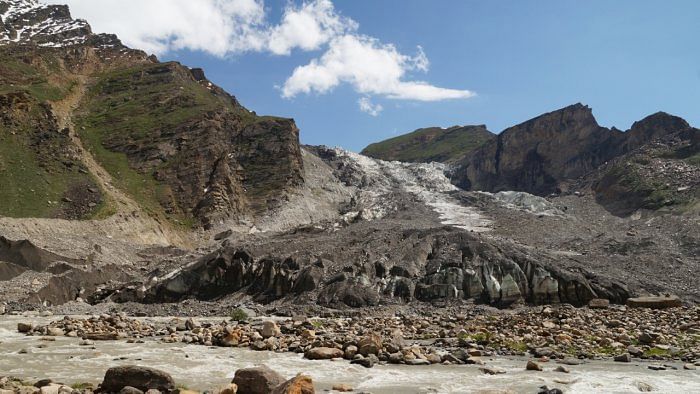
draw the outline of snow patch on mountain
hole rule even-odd
[[[49,47],[62,47],[80,44],[84,43],[92,33],[90,27],[86,21],[80,19],[72,20],[67,6],[41,4],[36,0],[0,0],[0,46],[12,43],[35,43],[40,46]]]

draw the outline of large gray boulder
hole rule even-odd
[[[238,386],[238,393],[245,394],[267,394],[272,392],[277,387],[284,383],[286,379],[283,376],[264,365],[260,366],[240,369],[236,371],[232,382]]]
[[[125,366],[113,367],[106,371],[103,381],[100,387],[100,392],[111,393],[119,392],[125,387],[129,386],[145,392],[151,389],[167,392],[175,389],[175,384],[173,378],[167,373],[153,368],[130,365]]]

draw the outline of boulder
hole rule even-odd
[[[314,394],[315,391],[311,377],[307,375],[299,374],[297,376],[281,384],[275,388],[272,392],[272,394]]]
[[[627,350],[630,355],[638,357],[642,356],[644,352],[640,349],[639,348],[632,345],[631,345],[627,347]]]
[[[595,298],[590,300],[588,304],[589,308],[594,309],[604,309],[609,307],[610,302],[608,299],[596,298]]]
[[[54,383],[52,379],[48,379],[42,379],[36,382],[33,386],[39,388],[50,385],[50,384]]]
[[[366,357],[369,354],[377,354],[381,351],[382,347],[382,340],[381,336],[375,333],[368,334],[359,341],[358,344],[359,353]]]
[[[262,327],[261,334],[263,338],[275,337],[280,335],[281,333],[279,326],[273,321],[264,321]]]
[[[376,356],[372,355],[369,356],[371,357],[363,357],[360,355],[356,356],[361,358],[352,359],[351,364],[355,364],[360,365],[366,368],[372,368],[377,361],[378,361]]]
[[[350,392],[354,390],[352,386],[345,384],[336,384],[332,386],[332,390],[334,391],[341,392]]]
[[[531,360],[529,360],[526,365],[526,370],[533,371],[542,371],[542,367],[537,363]]]
[[[631,362],[631,355],[628,353],[623,353],[625,354],[618,355],[614,357],[614,361],[619,362]]]
[[[666,296],[651,296],[631,298],[627,299],[627,306],[635,308],[640,308],[663,309],[668,308],[679,307],[683,305],[679,297],[672,295]]]
[[[171,376],[165,372],[153,368],[131,365],[125,366],[113,367],[107,370],[100,388],[102,392],[118,392],[128,385],[142,391],[146,391],[150,389],[155,389],[161,391],[170,391],[175,389],[175,384]]]
[[[254,394],[269,394],[279,386],[283,384],[285,380],[283,376],[264,365],[260,366],[240,369],[236,371],[232,383],[236,385],[239,393]]]
[[[232,383],[228,385],[220,389],[219,388],[218,394],[237,394],[238,390],[238,386],[235,384]]]
[[[65,334],[63,330],[59,328],[55,327],[49,327],[47,330],[47,335],[52,336],[62,336]]]
[[[39,393],[42,394],[70,394],[73,390],[69,387],[64,385],[53,383],[43,386],[39,389]]]
[[[350,345],[346,347],[344,353],[344,357],[347,359],[353,359],[356,354],[357,354],[358,350],[358,348],[357,347],[353,345]]]
[[[29,323],[19,322],[17,326],[17,328],[18,332],[22,333],[26,333],[30,332],[33,328],[33,324]]]
[[[490,375],[505,374],[506,372],[504,369],[496,367],[482,366],[483,367],[479,367],[479,369],[482,373]]]
[[[317,347],[309,350],[305,353],[304,357],[311,360],[320,360],[336,358],[343,358],[344,354],[343,350],[337,348],[325,347]]]

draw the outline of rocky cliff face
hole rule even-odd
[[[492,191],[511,190],[527,191],[534,194],[545,195],[556,191],[563,180],[576,178],[596,167],[615,155],[619,141],[623,138],[621,132],[604,128],[598,125],[589,107],[577,104],[538,117],[516,126],[507,129],[476,151],[461,164],[461,168],[455,172],[457,185],[467,189]]]
[[[589,107],[579,104],[571,106],[546,114],[505,130],[494,139],[475,151],[459,164],[454,171],[454,181],[465,189],[490,191],[517,190],[542,195],[559,192],[568,188],[571,182],[591,172],[607,162],[643,146],[651,141],[689,127],[683,119],[664,113],[657,113],[637,122],[626,132],[599,126]]]
[[[269,243],[247,247],[225,246],[194,263],[168,275],[155,286],[145,289],[124,289],[113,298],[119,301],[171,302],[191,298],[214,300],[239,292],[250,294],[258,301],[265,303],[280,299],[301,299],[332,307],[360,307],[399,302],[471,299],[499,306],[520,302],[543,304],[562,302],[583,305],[593,298],[602,297],[621,303],[630,295],[624,285],[559,267],[554,258],[545,253],[534,255],[519,247],[506,243],[495,244],[492,240],[470,233],[447,229],[405,230],[370,224],[340,231],[334,235],[309,234],[303,239],[285,236],[285,244]],[[275,257],[288,253],[286,258]],[[356,242],[365,238],[368,242]]]
[[[218,219],[252,216],[265,212],[279,203],[285,191],[302,183],[302,167],[297,128],[292,120],[272,117],[258,117],[239,104],[237,100],[205,79],[201,70],[195,73],[177,63],[151,63],[100,74],[87,93],[87,98],[78,110],[80,134],[96,157],[126,190],[143,204],[174,218],[194,218],[207,225]],[[153,185],[148,191],[141,188],[142,183]]]
[[[174,62],[162,63],[140,51],[128,49],[113,35],[94,35],[86,21],[72,19],[67,7],[43,5],[33,0],[0,0],[0,82],[0,138],[3,143],[0,153],[3,183],[16,186],[0,192],[0,214],[18,217],[60,217],[74,219],[107,216],[119,209],[118,197],[109,197],[106,188],[115,187],[151,216],[189,225],[210,225],[222,220],[252,218],[280,204],[287,192],[302,183],[303,168],[298,140],[298,131],[292,119],[258,116],[244,108],[235,98],[207,80],[202,69],[190,69]]]

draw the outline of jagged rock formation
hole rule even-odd
[[[253,295],[257,301],[265,303],[280,299],[302,299],[328,306],[364,307],[384,302],[432,301],[450,299],[469,299],[501,306],[519,302],[542,304],[561,302],[583,305],[593,298],[603,297],[619,303],[627,299],[629,292],[622,284],[597,278],[589,273],[576,272],[562,268],[553,257],[545,253],[533,254],[508,243],[495,243],[487,238],[452,229],[402,230],[369,225],[331,235],[309,235],[307,240],[285,238],[290,245],[283,246],[270,243],[249,248],[226,246],[190,265],[168,275],[151,288],[123,292],[115,299],[124,301],[137,299],[148,302],[169,302],[192,298],[214,300],[239,292]],[[284,255],[278,248],[290,251],[287,258],[279,258]],[[356,242],[365,238],[368,242]]]
[[[626,133],[616,129],[608,129],[598,125],[589,107],[579,104],[571,106],[546,114],[507,129],[468,156],[454,171],[454,179],[457,185],[466,189],[491,191],[516,190],[541,195],[559,192],[568,188],[572,181],[594,170],[608,161],[634,150],[657,138],[688,128],[686,121],[665,113],[657,113],[637,122]]]
[[[455,126],[445,129],[437,127],[417,129],[413,132],[368,145],[361,153],[364,155],[378,159],[390,161],[395,160],[407,162],[453,162],[461,159],[486,142],[495,137],[493,133],[489,132],[483,124],[475,126]]]
[[[44,47],[59,47],[85,43],[91,34],[90,26],[83,20],[72,20],[67,5],[49,5],[41,4],[36,0],[4,0],[0,5],[0,44],[11,42],[24,44],[29,43],[34,43]]]
[[[190,69],[174,62],[162,63],[140,51],[128,49],[113,35],[93,34],[86,21],[71,19],[67,6],[43,5],[34,0],[2,0],[0,4],[0,83],[0,166],[3,170],[0,181],[13,187],[0,191],[0,215],[19,217],[54,217],[77,219],[108,216],[116,210],[101,184],[111,184],[127,194],[149,215],[188,225],[210,225],[226,219],[248,219],[264,213],[283,202],[286,193],[302,183],[303,166],[298,140],[298,131],[292,119],[258,116],[244,108],[235,98],[207,80],[202,69]],[[82,145],[86,147],[95,160],[111,177],[109,181],[97,182],[100,177],[83,157]]]

